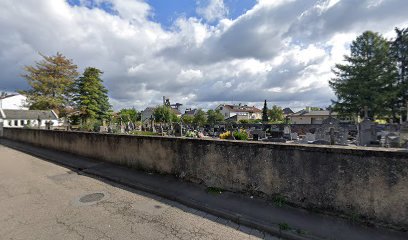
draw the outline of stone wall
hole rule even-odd
[[[165,137],[132,136],[89,133],[4,128],[4,137],[10,139],[90,157],[139,169],[180,176],[189,181],[199,182],[208,186],[260,195],[271,199],[278,196],[297,206],[343,214],[354,217],[361,217],[369,221],[394,227],[408,229],[408,153],[402,150],[320,146],[217,140],[207,140]]]

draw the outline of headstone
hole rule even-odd
[[[299,140],[298,134],[295,132],[293,133],[291,133],[290,136],[292,140]]]
[[[315,134],[313,134],[309,132],[307,133],[306,133],[305,137],[305,141],[308,142],[312,142],[316,141],[316,139]]]
[[[358,132],[358,145],[363,146],[367,146],[371,144],[373,142],[377,140],[377,136],[375,123],[368,119],[364,119],[359,125]]]
[[[322,140],[322,142],[327,143],[327,142],[332,145],[347,145],[348,129],[341,127],[338,119],[331,117],[328,118],[324,120],[323,119],[321,126],[316,129],[315,134],[315,139],[314,144],[318,144],[319,140]]]
[[[408,122],[404,122],[400,127],[399,140],[400,144],[399,142],[400,147],[404,148],[408,148]]]
[[[104,126],[100,126],[99,132],[102,133],[108,133],[108,127]]]
[[[400,147],[400,136],[396,133],[389,133],[386,137],[385,142],[385,146],[391,148],[396,148]]]
[[[259,140],[260,139],[262,139],[266,138],[266,132],[262,130],[256,129],[250,131],[251,135],[255,135],[254,134],[258,135]]]
[[[258,134],[253,134],[253,139],[254,141],[258,141],[259,139],[259,138]]]

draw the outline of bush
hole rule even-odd
[[[233,134],[236,140],[248,140],[248,135],[246,131],[242,129],[238,130],[240,131],[235,131]]]
[[[226,132],[219,135],[220,139],[227,139],[231,137],[231,132],[229,131]]]

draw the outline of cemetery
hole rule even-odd
[[[358,146],[388,148],[407,148],[408,136],[408,123],[399,124],[395,123],[389,124],[379,124],[366,118],[357,124],[347,123],[343,123],[334,117],[330,117],[323,120],[321,124],[253,124],[231,123],[221,123],[213,125],[198,126],[181,122],[175,123],[155,123],[153,118],[149,120],[148,124],[136,126],[131,124],[101,126],[99,132],[107,134],[119,134],[176,137],[239,140],[286,143],[297,144],[331,145],[348,146]],[[237,138],[233,135],[244,135],[246,136]]]

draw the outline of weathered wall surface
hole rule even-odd
[[[180,176],[188,180],[200,182],[206,185],[229,190],[259,193],[267,197],[282,196],[289,202],[304,207],[344,213],[353,216],[361,216],[373,221],[389,224],[395,227],[408,228],[408,152],[393,150],[377,150],[365,148],[324,147],[316,146],[232,141],[118,135],[26,129],[4,128],[4,137],[10,139],[68,152],[141,169]]]

